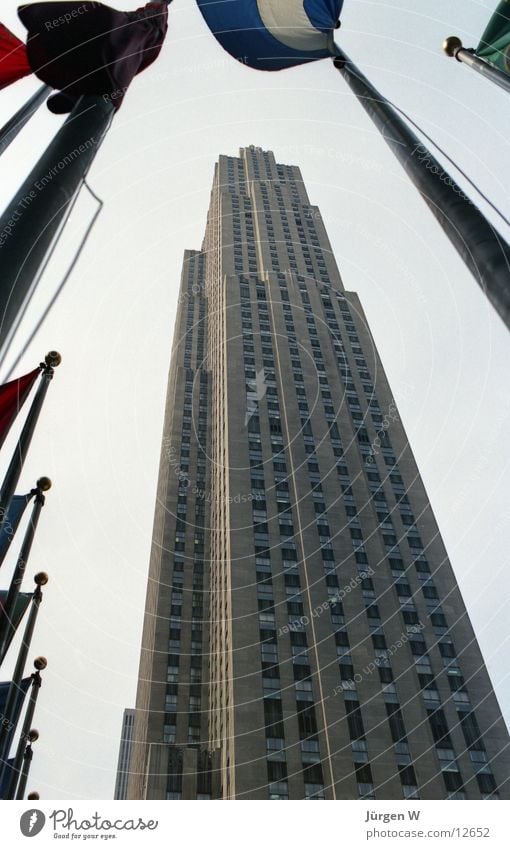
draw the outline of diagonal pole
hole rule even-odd
[[[40,670],[46,668],[46,659],[42,657],[38,657],[34,663],[36,667],[36,672],[31,675],[32,679],[30,696],[14,760],[11,766],[11,773],[9,785],[6,796],[7,800],[17,798],[16,792],[22,768],[25,746],[33,742],[38,738],[38,733],[32,729],[32,724],[40,688],[42,683]]]
[[[478,56],[473,49],[464,48],[460,39],[454,36],[446,38],[443,44],[443,51],[450,57],[468,66],[489,80],[510,93],[510,76],[498,68]]]
[[[2,271],[0,282],[0,357],[4,354],[7,346],[16,329],[19,318],[36,285],[39,271],[72,202],[86,176],[112,120],[115,108],[111,99],[97,95],[81,97],[66,120],[0,217],[0,264]]]
[[[54,374],[54,368],[60,364],[62,358],[58,352],[52,351],[46,355],[45,362],[41,364],[42,371],[39,385],[12,457],[3,482],[0,488],[0,529],[3,527],[23,466],[49,386]]]
[[[510,247],[491,224],[402,119],[397,112],[360,71],[347,55],[336,46],[337,54],[333,62],[371,119],[425,201],[447,236],[505,324],[510,330]]]
[[[29,523],[25,533],[23,541],[12,577],[3,608],[0,612],[0,666],[2,662],[10,644],[15,629],[14,616],[17,602],[41,512],[45,502],[45,493],[51,486],[50,478],[40,478],[37,482],[35,498]]]
[[[21,682],[37,618],[39,607],[43,597],[41,587],[47,583],[48,577],[46,573],[42,572],[36,574],[35,579],[36,587],[33,594],[30,613],[25,629],[16,664],[6,700],[4,721],[0,729],[0,779],[6,767],[13,727],[12,719],[16,706],[17,697]]]
[[[0,129],[0,155],[5,151],[37,110],[45,101],[52,90],[50,86],[42,85],[10,119]]]

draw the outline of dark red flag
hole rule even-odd
[[[25,44],[12,33],[0,22],[0,89],[32,73],[32,69],[28,60]]]
[[[48,100],[49,110],[60,113],[70,111],[80,95],[105,95],[118,109],[133,77],[148,66],[157,58],[167,31],[167,2],[151,2],[133,12],[118,11],[98,2],[81,2],[45,2],[21,6],[18,10],[19,17],[28,30],[27,51],[29,62],[35,74],[44,82],[60,92]]]
[[[0,447],[1,447],[18,413],[25,401],[40,372],[40,367],[31,372],[31,373],[0,386]]]

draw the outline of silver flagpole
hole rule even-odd
[[[508,92],[510,92],[510,78],[507,74],[478,56],[473,49],[464,48],[461,40],[455,36],[450,36],[443,43],[443,51],[450,57],[472,68],[480,74]]]
[[[387,100],[361,72],[347,55],[335,45],[337,54],[333,62],[371,119],[438,221],[444,232],[505,324],[510,330],[510,247],[489,221],[467,196]]]

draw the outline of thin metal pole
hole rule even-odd
[[[510,247],[480,211],[402,119],[396,111],[359,70],[345,53],[337,47],[337,55],[333,62],[405,170],[466,265],[508,328],[510,328]]]
[[[54,374],[54,368],[60,363],[61,359],[59,352],[50,352],[45,359],[45,363],[41,364],[42,370],[39,387],[33,401],[18,442],[12,457],[0,490],[0,529],[3,527],[11,501],[15,491],[34,432],[47,391]]]
[[[6,799],[12,799],[16,798],[16,789],[20,775],[24,754],[24,750],[27,743],[33,742],[33,734],[30,740],[30,734],[39,692],[42,683],[39,669],[32,676],[31,692],[20,736],[14,761],[11,767],[11,775],[9,785],[7,792]]]
[[[44,102],[52,90],[50,86],[42,85],[26,102],[4,125],[0,130],[0,155],[5,151],[26,124]]]
[[[6,599],[0,614],[0,665],[4,657],[15,629],[14,620],[15,609],[36,531],[42,509],[45,502],[45,496],[38,480],[32,513],[23,541],[12,577]],[[43,484],[50,479],[40,479]]]
[[[7,760],[9,747],[12,736],[11,732],[15,732],[14,716],[18,694],[37,618],[38,610],[43,596],[38,582],[33,594],[30,612],[16,664],[6,701],[4,716],[5,721],[0,728],[0,762],[4,768]],[[44,583],[48,580],[46,575]]]
[[[18,317],[31,294],[40,268],[66,214],[94,159],[111,121],[115,108],[111,99],[100,96],[82,96],[69,116],[15,195],[0,219],[0,261],[2,272],[0,280],[0,355],[2,355],[17,325]]]
[[[462,63],[467,65],[489,80],[510,93],[510,76],[503,71],[479,57],[473,49],[464,48],[460,39],[455,36],[451,36],[444,41],[443,45],[444,53]]]
[[[18,789],[16,796],[16,800],[22,800],[24,797],[27,781],[33,756],[33,750],[31,744],[27,745],[23,759],[23,766],[20,778]]]

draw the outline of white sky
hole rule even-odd
[[[35,722],[40,731],[28,789],[39,789],[42,798],[112,798],[123,707],[134,704],[165,389],[183,250],[201,246],[215,159],[252,143],[274,151],[278,161],[300,165],[311,199],[321,210],[346,287],[360,294],[503,710],[510,719],[510,686],[507,668],[508,641],[510,514],[506,476],[510,470],[508,455],[510,337],[363,111],[329,61],[272,75],[252,71],[230,59],[215,43],[192,0],[175,0],[169,11],[170,31],[158,62],[134,82],[93,167],[89,181],[105,202],[104,210],[68,286],[17,372],[29,371],[51,347],[60,350],[64,358],[53,382],[22,478],[27,489],[43,473],[54,479],[31,556],[30,575],[44,567],[50,575],[31,653],[49,656]],[[508,215],[509,155],[508,95],[441,53],[442,38],[457,33],[467,46],[475,46],[497,0],[346,0],[338,40],[376,85],[410,114],[448,151]],[[0,183],[4,207],[62,121],[42,110],[0,160]],[[84,193],[24,326],[25,331],[51,296],[95,207]],[[25,80],[0,93],[0,122],[5,121],[35,88],[34,80]],[[4,23],[23,35],[11,1],[2,13]],[[1,586],[6,586],[10,569],[4,564]]]

